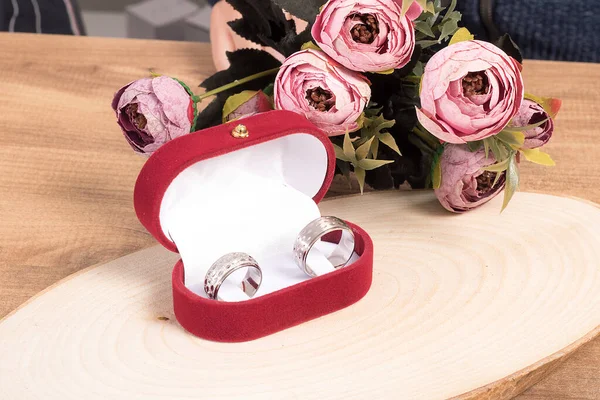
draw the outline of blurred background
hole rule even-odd
[[[78,0],[87,34],[91,36],[120,37],[149,38],[172,40],[209,41],[210,6],[206,0],[173,1],[157,0],[146,1],[134,0]]]
[[[209,28],[211,7],[206,0],[0,0],[0,31],[34,32],[43,33],[76,34],[92,36],[198,41],[209,42]]]
[[[114,37],[121,37],[208,42],[211,6],[216,0],[0,0],[0,31],[51,33]],[[600,62],[600,14],[597,10],[600,0],[458,0],[457,8],[463,15],[461,25],[465,26],[480,39],[493,42],[504,33],[509,33],[521,49],[525,58],[573,61]],[[223,21],[223,32],[229,30]],[[442,0],[446,6],[451,0]]]
[[[209,41],[208,33],[211,7],[206,0],[192,0],[178,1],[152,0],[148,1],[132,0],[78,0],[87,34],[91,36],[150,38],[170,40],[176,40]]]

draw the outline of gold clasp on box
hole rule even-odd
[[[246,138],[249,136],[249,132],[246,126],[242,124],[239,124],[232,130],[231,135],[235,138]]]

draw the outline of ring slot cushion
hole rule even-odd
[[[201,338],[221,342],[239,342],[257,339],[342,309],[356,302],[366,295],[371,285],[373,260],[373,244],[368,234],[358,226],[348,222],[355,235],[357,260],[343,268],[246,301],[226,302],[207,299],[196,294],[185,286],[183,261],[176,262],[172,274],[172,282],[174,313],[181,326],[191,333]],[[176,244],[170,239],[161,224],[161,206],[166,193],[174,179],[186,169],[200,162],[288,136],[300,133],[311,135],[323,145],[327,159],[327,163],[321,163],[328,169],[322,174],[312,174],[323,180],[320,188],[312,198],[316,204],[323,198],[331,183],[335,170],[335,152],[329,138],[304,117],[292,112],[279,110],[257,115],[182,136],[163,145],[146,162],[139,174],[134,191],[134,207],[139,220],[152,235],[167,249],[177,252]],[[238,123],[242,123],[248,128],[249,138],[236,138],[230,133]],[[301,154],[290,158],[295,162],[302,163]],[[334,241],[336,235],[327,235],[324,240]],[[299,164],[296,169],[304,167]]]

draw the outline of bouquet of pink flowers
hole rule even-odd
[[[433,188],[441,204],[451,212],[464,212],[482,205],[503,191],[506,206],[519,184],[519,164],[522,159],[544,165],[554,165],[550,156],[539,149],[551,139],[554,128],[553,120],[562,104],[557,99],[541,98],[526,93],[521,73],[523,60],[516,45],[506,34],[495,44],[476,40],[466,28],[459,28],[460,13],[455,10],[456,0],[446,9],[436,0],[226,0],[244,16],[230,23],[231,29],[244,38],[273,49],[281,55],[280,59],[260,49],[240,49],[228,54],[230,67],[211,76],[200,85],[207,92],[197,97],[181,81],[161,76],[132,82],[116,93],[113,105],[120,126],[135,151],[149,154],[167,141],[190,132],[274,109],[289,110],[303,115],[330,136],[338,157],[337,170],[340,174],[356,176],[362,190],[366,184],[375,189],[385,189],[407,184],[414,188]],[[305,30],[297,33],[295,20],[287,18],[284,10],[309,24]],[[199,112],[198,104],[209,97],[213,100]]]

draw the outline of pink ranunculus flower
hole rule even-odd
[[[512,125],[517,126],[524,126],[536,124],[546,120],[539,126],[523,132],[525,136],[525,141],[523,147],[528,149],[532,149],[540,147],[546,144],[550,139],[554,130],[554,124],[553,120],[540,104],[528,99],[524,99],[519,111],[512,121]]]
[[[292,111],[303,115],[330,136],[340,135],[350,131],[355,131],[361,127],[357,122],[370,99],[371,93],[368,79],[360,73],[349,70],[331,59],[323,52],[311,49],[307,49],[293,54],[285,60],[276,77],[274,87],[274,100],[275,108]]]
[[[412,21],[422,13],[422,7],[416,2],[412,4],[406,14],[402,15],[402,0],[329,0],[323,7],[316,19],[312,29],[312,36],[323,51],[339,63],[352,70],[364,72],[377,72],[400,68],[406,65],[410,60],[415,47],[415,29]]]
[[[151,154],[162,145],[170,140],[190,132],[194,116],[192,96],[176,79],[164,75],[152,78],[145,78],[134,81],[121,88],[115,95],[112,103],[112,107],[116,114],[118,122],[128,142],[135,151],[140,153]]]
[[[427,64],[422,78],[420,95],[421,109],[417,108],[417,117],[424,128],[442,141],[457,144],[480,140],[498,134],[517,113],[523,100],[524,90],[520,64],[497,47],[489,43],[475,40],[456,43],[445,48],[434,55]]]
[[[440,187],[435,190],[435,194],[443,207],[452,212],[459,213],[471,210],[488,202],[502,191],[505,185],[505,172],[503,172],[497,183],[493,185],[497,173],[482,170],[482,168],[496,163],[494,156],[490,153],[487,159],[483,149],[471,153],[466,145],[447,144],[440,158],[442,178]]]

